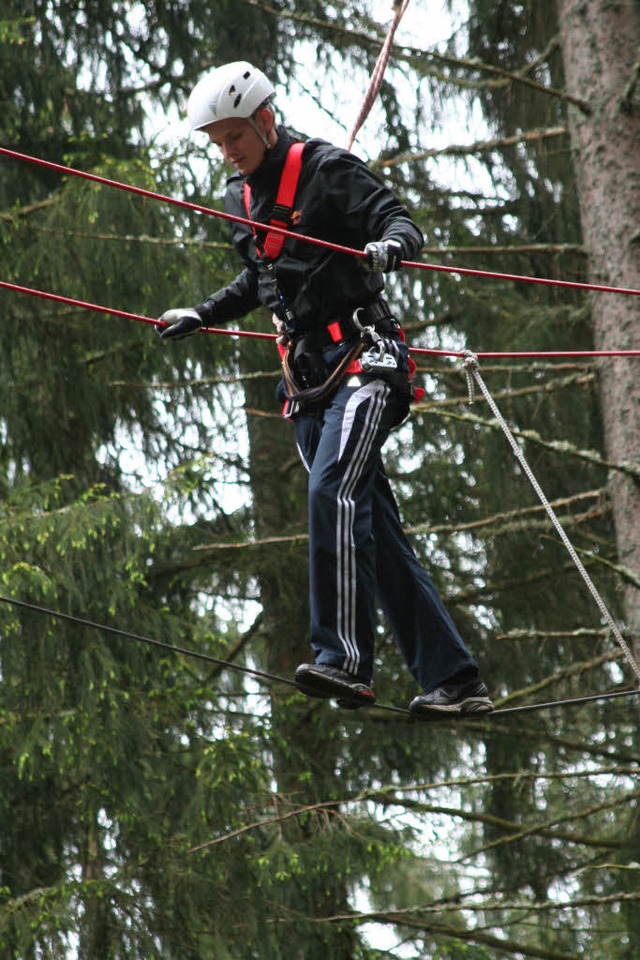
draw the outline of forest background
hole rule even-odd
[[[351,713],[302,699],[289,682],[296,663],[308,659],[305,476],[273,399],[278,369],[271,341],[201,335],[179,345],[162,345],[150,326],[3,288],[0,297],[0,956],[18,960],[249,960],[329,960],[542,958],[546,960],[639,960],[640,950],[639,718],[635,676],[482,398],[470,406],[460,362],[451,356],[420,355],[418,376],[428,395],[388,444],[387,463],[407,528],[476,657],[499,708],[594,696],[604,699],[431,727],[388,708]],[[426,237],[423,259],[434,264],[640,289],[640,7],[636,0],[411,1],[397,35],[378,103],[354,147],[407,204]],[[216,155],[183,127],[185,97],[205,69],[230,59],[250,59],[278,80],[278,110],[307,137],[332,129],[346,141],[391,17],[387,4],[355,0],[177,0],[165,2],[3,0],[0,10],[0,146],[195,203],[219,207],[226,173]],[[481,361],[480,372],[637,660],[640,611],[640,369],[637,357],[544,357],[544,352],[637,350],[639,297],[414,269],[391,279],[388,287],[413,348],[543,354]],[[198,303],[237,273],[226,223],[5,156],[0,157],[0,280],[152,318],[175,305]],[[381,704],[403,708],[416,691],[381,620],[375,683]],[[241,328],[268,331],[270,316],[258,311]]]

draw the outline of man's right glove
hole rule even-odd
[[[385,240],[370,242],[365,246],[364,251],[367,265],[372,271],[381,272],[389,272],[399,269],[403,256],[403,248],[399,241],[391,239]]]
[[[200,316],[196,310],[192,308],[173,308],[168,310],[158,318],[159,324],[169,324],[166,326],[157,325],[156,329],[162,339],[172,339],[177,340],[185,338],[192,335],[202,327],[203,322]]]

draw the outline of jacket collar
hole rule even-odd
[[[274,147],[267,151],[264,159],[260,166],[247,178],[247,182],[251,187],[259,190],[264,189],[269,189],[279,182],[286,158],[291,144],[295,142],[294,138],[284,126],[277,126],[278,139]]]

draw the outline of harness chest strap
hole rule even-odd
[[[281,176],[274,207],[272,211],[269,223],[281,229],[288,229],[291,224],[291,220],[297,187],[302,166],[302,154],[305,146],[305,142],[295,142],[289,148]],[[257,241],[257,233],[254,227],[253,233],[256,238],[256,248],[259,256],[265,256],[269,259],[275,259],[280,255],[285,239],[284,234],[267,231],[263,244]],[[246,181],[243,188],[243,197],[247,214],[250,220],[251,187]]]

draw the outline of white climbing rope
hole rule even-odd
[[[477,355],[468,350],[464,350],[464,368],[469,394],[469,401],[473,402],[474,382],[478,385],[494,416],[506,437],[517,459],[539,498],[564,545],[581,575],[603,618],[607,623],[636,677],[640,682],[640,668],[622,634],[564,530],[531,469],[520,446],[513,435],[483,380],[480,374]]]

